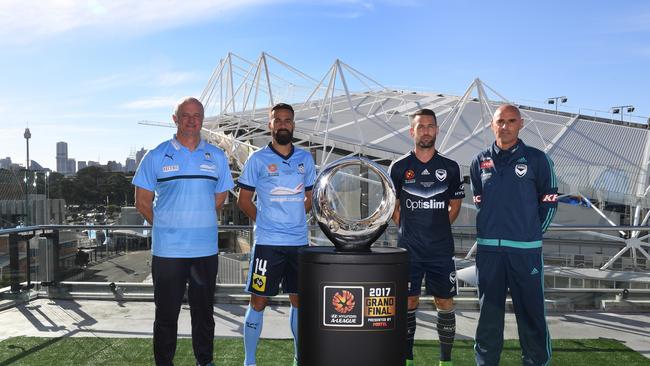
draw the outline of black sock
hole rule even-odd
[[[407,359],[412,360],[413,358],[413,354],[414,338],[416,327],[416,313],[417,307],[416,309],[408,310],[407,317]]]
[[[449,310],[438,310],[438,316],[437,327],[440,343],[440,347],[441,351],[440,358],[441,361],[451,361],[451,355],[456,329],[455,309]]]

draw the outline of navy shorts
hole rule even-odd
[[[453,257],[449,257],[437,260],[422,262],[410,262],[408,296],[419,296],[421,292],[422,281],[424,277],[426,293],[435,297],[446,299],[451,298],[457,295],[456,270],[455,263]]]
[[[298,289],[298,256],[299,250],[308,246],[286,246],[264,245],[254,245],[249,270],[246,291],[258,295],[268,297],[278,295],[280,283],[284,293],[292,294],[296,294]]]

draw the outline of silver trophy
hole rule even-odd
[[[318,224],[323,232],[339,251],[369,251],[372,243],[378,239],[387,227],[395,206],[395,193],[391,179],[379,165],[365,158],[357,157],[349,157],[337,160],[329,164],[321,171],[316,180],[313,190],[313,212]]]

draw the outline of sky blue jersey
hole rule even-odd
[[[152,254],[156,256],[175,258],[193,258],[213,255],[218,252],[218,230],[215,194],[231,189],[234,185],[227,158],[222,150],[202,140],[193,152],[179,143],[175,137],[162,143],[145,155],[138,168],[132,182],[136,186],[155,193],[153,208],[154,216]]]
[[[238,180],[238,186],[243,189],[257,192],[257,217],[254,230],[254,243],[262,245],[308,245],[308,231],[306,215],[304,206],[305,192],[311,191],[316,178],[316,171],[312,156],[307,152],[294,146],[288,156],[284,156],[278,152],[270,144],[254,153],[248,159]]]

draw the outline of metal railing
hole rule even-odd
[[[151,246],[150,226],[132,225],[44,225],[0,230],[0,293],[16,293],[31,289],[35,286],[46,287],[56,286],[62,282],[111,283],[141,283],[146,286],[151,286],[150,250]],[[610,261],[613,269],[628,270],[645,273],[650,269],[650,260],[635,254],[640,248],[631,246],[625,239],[609,240],[595,238],[591,240],[561,239],[561,232],[621,231],[625,232],[640,231],[647,233],[649,227],[619,226],[580,226],[562,227],[554,226],[544,244],[545,264],[558,267],[599,268]],[[229,241],[221,244],[218,284],[245,284],[249,263],[249,251],[252,245],[252,226],[224,225],[219,227],[220,232],[230,234]],[[462,256],[470,252],[475,242],[474,226],[455,226],[453,229],[457,256]],[[395,246],[397,241],[397,229],[392,225],[379,239],[375,245],[382,246]],[[316,245],[325,245],[329,243],[318,227],[310,227],[311,242]],[[630,284],[618,284],[614,282],[602,287],[634,287]],[[555,288],[557,283],[567,282],[563,279],[548,285]]]

